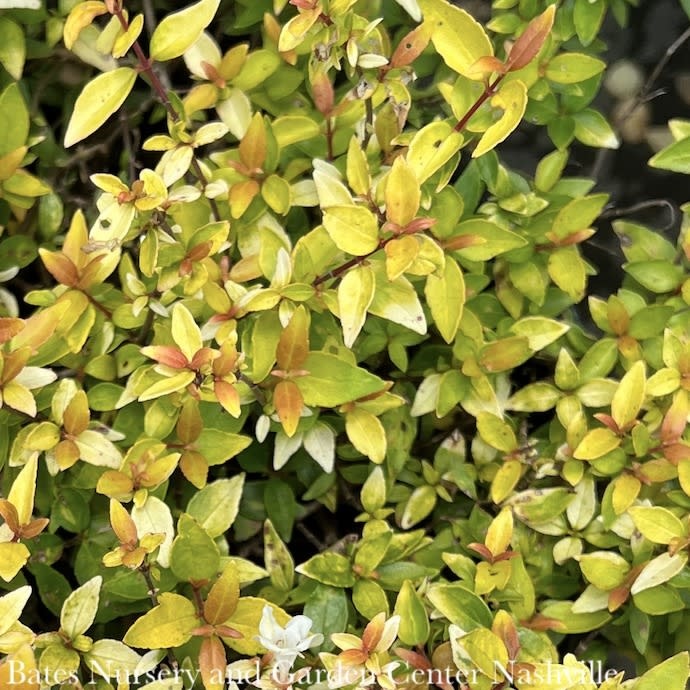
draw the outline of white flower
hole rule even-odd
[[[310,634],[312,620],[307,616],[299,615],[292,618],[285,627],[280,626],[275,619],[271,606],[265,606],[259,626],[259,634],[256,638],[267,650],[273,653],[276,665],[284,665],[290,668],[298,656],[303,656],[301,652],[313,646],[320,645],[324,637],[320,634]]]

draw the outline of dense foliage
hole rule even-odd
[[[690,430],[690,223],[686,216],[676,241],[635,222],[613,223],[625,258],[623,284],[607,298],[587,296],[593,268],[582,253],[610,199],[590,179],[569,175],[570,146],[617,148],[617,133],[593,104],[606,68],[599,32],[607,15],[625,25],[631,0],[496,0],[485,24],[446,0],[201,0],[181,10],[164,1],[61,0],[55,10],[38,1],[0,3],[0,517],[0,688],[221,689],[235,682],[265,688],[463,688],[684,690],[690,669]],[[545,129],[554,147],[529,175],[512,170],[500,160],[501,143],[524,126]],[[651,159],[652,166],[690,174],[690,121],[671,121],[672,142]],[[622,660],[640,676],[632,681],[610,669]]]

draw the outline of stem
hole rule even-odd
[[[465,128],[469,121],[484,103],[487,100],[496,93],[496,89],[504,77],[506,75],[500,75],[492,82],[487,84],[484,91],[473,105],[468,110],[455,126],[453,131],[460,132]]]
[[[179,122],[180,118],[173,106],[159,77],[153,68],[153,64],[150,58],[147,58],[137,39],[132,46],[140,67],[140,71],[148,76],[152,87],[165,109],[171,120],[175,123]],[[194,157],[191,164],[192,171],[204,188],[209,184],[199,164],[198,160]],[[118,4],[115,10],[115,15],[118,19],[124,31],[128,30],[129,24],[124,14],[122,6]],[[209,199],[209,203],[215,220],[219,221],[221,218],[218,207],[214,199]]]

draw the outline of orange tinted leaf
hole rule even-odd
[[[31,539],[39,535],[47,526],[50,522],[48,518],[36,518],[27,525],[22,528],[22,538],[27,539]]]
[[[132,479],[120,471],[112,470],[107,470],[101,476],[98,481],[96,488],[97,492],[121,501],[127,501],[131,499],[132,494],[134,487]]]
[[[81,454],[79,449],[75,442],[69,439],[65,439],[58,444],[54,449],[54,453],[56,461],[61,470],[67,469],[75,464],[79,459]]]
[[[217,625],[229,619],[233,614],[236,608],[239,597],[239,580],[234,564],[230,564],[225,569],[221,575],[211,588],[204,604],[204,617],[207,622],[212,625]]]
[[[312,96],[314,103],[321,114],[325,116],[329,116],[334,108],[334,89],[327,74],[323,72],[319,72],[312,78]]]
[[[73,436],[77,436],[88,427],[90,416],[87,395],[83,390],[79,390],[73,397],[63,413],[63,425],[66,431]]]
[[[201,645],[199,656],[199,666],[204,686],[206,690],[222,690],[225,686],[224,680],[225,678],[227,661],[223,644],[215,634],[204,639]]]
[[[179,461],[179,465],[180,469],[189,482],[198,488],[203,488],[206,484],[208,472],[208,464],[203,455],[196,451],[188,451],[183,453]]]
[[[530,22],[521,35],[515,42],[508,57],[507,63],[508,71],[513,71],[518,70],[524,67],[535,58],[543,46],[553,25],[556,6],[551,4],[542,14],[536,17]]]
[[[138,539],[138,535],[136,525],[126,509],[115,499],[110,499],[110,520],[112,528],[121,544],[126,545],[135,545]]]
[[[187,367],[189,363],[186,357],[178,348],[171,346],[146,346],[141,349],[141,353],[150,358],[160,363],[175,369],[183,369]]]
[[[44,310],[34,314],[25,321],[25,327],[14,339],[14,347],[19,348],[25,346],[30,346],[32,350],[36,350],[48,340],[54,333],[60,321],[70,307],[70,302],[62,302]]]
[[[294,382],[290,380],[285,380],[279,382],[274,391],[273,399],[275,407],[284,430],[287,436],[292,437],[297,429],[304,404],[302,393]]]
[[[0,499],[0,515],[5,521],[9,528],[13,533],[17,533],[20,527],[19,518],[15,506],[6,499]]]
[[[218,401],[228,413],[237,418],[241,412],[239,394],[233,384],[221,379],[214,382],[214,392]]]
[[[69,287],[76,285],[79,280],[79,273],[72,260],[60,252],[51,252],[41,247],[38,251],[42,261],[50,274],[60,283]]]
[[[254,198],[260,191],[260,185],[256,180],[250,179],[233,185],[229,194],[229,199],[231,207],[231,213],[234,219],[241,217]]]
[[[301,306],[295,310],[290,321],[281,334],[276,351],[276,360],[279,368],[286,372],[299,368],[307,357],[309,349],[309,319],[305,308]]]
[[[504,74],[507,70],[506,64],[498,58],[494,56],[484,56],[475,62],[470,69],[470,73],[473,75],[487,75],[493,73]]]
[[[259,170],[263,167],[266,157],[267,150],[266,139],[266,132],[262,114],[256,113],[253,118],[246,133],[239,145],[239,151],[240,157],[245,166],[251,170]]]
[[[430,41],[432,30],[431,25],[427,23],[423,23],[410,32],[401,40],[393,54],[390,61],[391,68],[403,67],[412,63],[424,50]]]
[[[22,319],[11,317],[0,318],[0,345],[8,341],[20,332],[24,327],[24,320]]]
[[[198,402],[192,398],[186,400],[183,406],[176,426],[176,430],[178,437],[182,443],[186,445],[195,441],[200,434],[203,428],[203,422],[198,407]]]
[[[667,412],[664,418],[661,429],[661,439],[665,442],[674,441],[680,438],[684,431],[687,424],[687,418],[690,411],[690,405],[687,392],[684,390],[680,390],[675,394],[672,405]]]

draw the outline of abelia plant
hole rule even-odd
[[[591,295],[588,280],[597,270],[585,251],[614,200],[591,179],[571,176],[571,150],[618,148],[619,138],[594,101],[606,68],[600,31],[609,14],[623,26],[634,3],[628,0],[495,0],[486,21],[446,0],[320,0],[200,1],[180,9],[162,1],[64,0],[53,10],[31,2],[0,3],[0,181],[0,579],[0,688],[138,688],[142,690],[342,688],[520,690],[685,688],[690,672],[690,431],[690,248],[687,204],[677,240],[616,214],[625,278],[606,295]],[[528,127],[544,132],[553,148],[530,171],[518,172],[501,159],[502,146]],[[669,143],[650,159],[650,166],[688,174],[689,122],[673,118]]]

